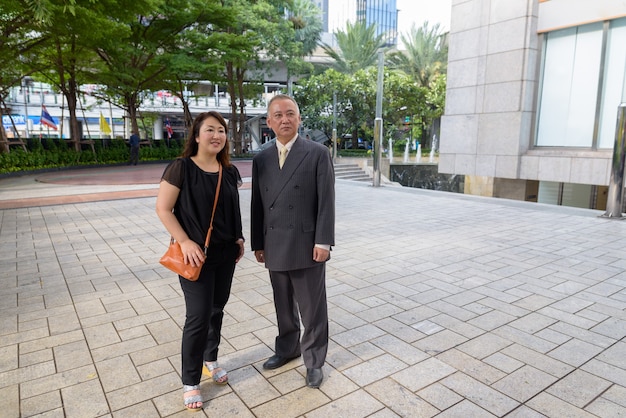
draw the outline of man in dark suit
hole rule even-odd
[[[322,369],[328,349],[328,319],[325,280],[325,263],[330,257],[330,249],[334,242],[335,207],[334,170],[328,149],[319,143],[308,141],[297,134],[301,120],[299,108],[294,99],[286,95],[276,95],[270,101],[268,106],[267,125],[276,133],[276,146],[267,147],[253,159],[251,217],[251,245],[258,262],[262,262],[268,268],[272,285],[278,326],[278,335],[275,341],[275,354],[262,365],[266,369],[275,369],[302,355],[307,370],[306,385],[318,389],[323,379]],[[304,327],[301,339],[300,316]]]

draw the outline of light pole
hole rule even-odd
[[[383,85],[384,77],[384,51],[379,51],[377,90],[376,103],[376,115],[374,123],[374,157],[373,172],[374,176],[373,181],[373,187],[380,187],[381,175],[380,168],[382,163],[383,131],[382,108]]]
[[[29,120],[28,113],[28,106],[27,93],[28,85],[33,81],[27,76],[26,76],[22,78],[22,90],[24,102],[25,124],[25,138],[28,139],[29,137],[29,131],[28,124]]]

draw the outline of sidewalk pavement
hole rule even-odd
[[[168,416],[249,417],[611,417],[626,416],[626,222],[599,217],[596,211],[396,187],[374,187],[365,183],[337,180],[336,244],[327,272],[331,342],[320,390],[304,387],[304,366],[300,358],[275,371],[264,371],[260,365],[272,354],[276,330],[271,288],[266,270],[256,262],[249,248],[236,270],[231,298],[226,308],[219,362],[229,371],[230,384],[222,387],[203,379],[204,410],[193,415],[183,409],[179,351],[185,308],[177,278],[157,263],[170,238],[155,214],[155,192],[162,167],[136,166],[134,170],[155,170],[157,177],[144,185],[105,180],[123,168],[102,169],[101,184],[85,184],[87,176],[47,183],[28,177],[0,180],[0,260],[0,417],[164,417]],[[246,236],[249,223],[250,189],[245,187],[240,191]],[[93,195],[75,203],[64,198]],[[149,190],[151,196],[127,196]]]

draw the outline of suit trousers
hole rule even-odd
[[[186,317],[183,330],[181,356],[182,364],[182,384],[187,385],[195,385],[200,383],[203,361],[217,361],[218,347],[221,340],[221,331],[224,312],[224,308],[229,298],[235,266],[235,260],[238,254],[239,248],[235,243],[218,246],[210,245],[208,255],[198,280],[193,282],[179,276],[180,285],[183,291],[186,308]]]
[[[311,268],[289,271],[270,271],[270,275],[273,291],[279,333],[275,341],[275,351],[277,355],[287,358],[296,357],[302,354],[304,363],[307,368],[321,368],[324,363],[328,349],[329,330],[325,278],[325,263],[321,263]],[[304,328],[301,340],[300,317]]]

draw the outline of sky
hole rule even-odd
[[[451,0],[396,0],[396,5],[399,10],[398,19],[398,30],[399,34],[409,32],[413,23],[418,27],[422,26],[424,21],[428,21],[431,26],[436,23],[440,23],[440,28],[444,31],[450,30]]]

